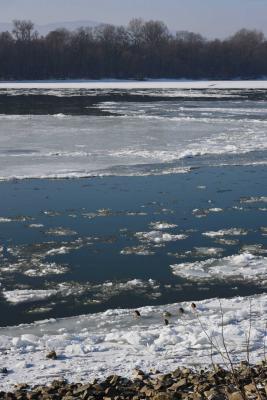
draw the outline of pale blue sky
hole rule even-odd
[[[132,17],[142,17],[145,19],[158,19],[162,20],[173,30],[188,30],[199,32],[208,37],[224,37],[243,27],[262,30],[267,35],[267,0],[0,0],[0,16],[1,22],[10,22],[14,19],[26,18],[31,19],[38,24],[47,24],[52,22],[76,20],[91,20],[117,24],[126,24]]]

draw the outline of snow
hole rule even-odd
[[[140,89],[162,89],[160,88],[169,89],[205,89],[209,88],[216,89],[267,89],[267,80],[249,81],[250,80],[218,81],[207,81],[203,80],[199,81],[181,80],[153,80],[141,81],[129,80],[125,81],[121,80],[78,80],[74,81],[68,80],[70,81],[20,81],[8,82],[2,81],[0,84],[0,89],[40,89],[38,88],[47,89],[55,89],[59,88],[64,89]]]
[[[171,268],[174,275],[182,277],[192,281],[203,282],[207,281],[211,282],[212,281],[243,282],[250,282],[265,287],[267,283],[266,273],[267,269],[267,257],[257,256],[247,252],[237,255],[235,255],[219,259],[212,258],[204,261],[199,261],[191,263],[184,263],[171,265]]]
[[[58,378],[65,378],[71,381],[90,381],[97,377],[102,378],[115,373],[131,377],[134,368],[140,368],[146,371],[157,369],[164,372],[175,370],[178,365],[199,366],[211,365],[210,346],[206,333],[216,341],[216,346],[222,350],[220,303],[218,299],[210,299],[197,303],[197,312],[192,311],[189,303],[182,303],[163,306],[138,308],[142,316],[135,319],[133,310],[123,309],[109,310],[103,313],[56,320],[47,320],[32,324],[0,329],[1,367],[7,366],[9,374],[0,376],[1,390],[11,389],[13,384],[25,382],[32,384],[47,383]],[[246,335],[249,329],[250,318],[252,323],[250,357],[252,362],[264,357],[265,321],[263,317],[267,311],[267,294],[246,298],[237,297],[230,299],[222,299],[221,303],[224,317],[224,336],[233,361],[237,362],[246,358]],[[49,350],[55,350],[59,357],[55,360],[45,359]],[[163,316],[166,310],[171,314],[169,327],[164,325]],[[221,357],[214,351],[213,362],[222,362]],[[180,306],[186,310],[182,316],[179,311]],[[250,317],[250,305],[252,312]]]

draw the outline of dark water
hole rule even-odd
[[[267,166],[226,166],[195,169],[189,173],[162,176],[134,177],[112,177],[84,179],[40,180],[28,180],[4,182],[0,183],[0,217],[12,220],[0,223],[0,244],[3,248],[0,270],[0,278],[3,291],[18,289],[53,289],[58,292],[46,300],[16,304],[10,304],[3,295],[0,300],[0,325],[4,326],[46,318],[68,316],[102,311],[109,308],[134,307],[150,304],[162,304],[184,300],[201,299],[217,296],[247,295],[265,290],[256,284],[229,282],[191,283],[172,274],[170,265],[182,262],[193,262],[200,258],[186,252],[198,247],[218,247],[224,250],[218,257],[238,254],[244,245],[261,244],[267,248],[267,240],[260,228],[266,226],[266,202],[241,203],[243,198],[267,196]],[[149,223],[159,221],[176,224],[177,227],[163,231],[173,234],[188,234],[188,239],[166,242],[160,247],[139,240],[135,232],[148,232],[153,230]],[[248,235],[232,237],[237,243],[229,245],[215,243],[215,238],[205,237],[202,232],[231,228],[244,228]],[[40,268],[40,264],[54,262],[66,268],[66,272],[58,275],[30,276],[24,274],[26,270]],[[149,255],[121,254],[122,249],[142,246],[155,254]],[[50,251],[61,246],[69,247],[67,254],[46,254]],[[138,278],[143,282],[137,287],[125,286],[125,282]],[[207,212],[213,207],[222,208],[223,212]],[[60,283],[65,283],[65,290],[59,290]],[[113,281],[113,286],[102,284]],[[61,228],[71,230],[70,235]],[[61,236],[57,235],[60,227]],[[149,279],[156,281],[149,284]],[[201,255],[201,259],[209,258]]]

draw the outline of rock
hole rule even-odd
[[[120,378],[118,375],[113,375],[107,379],[109,381],[110,385],[116,385],[118,382]]]
[[[74,395],[77,395],[82,393],[92,388],[92,385],[90,384],[85,384],[87,385],[83,385],[79,387],[75,390],[73,392]]]
[[[154,391],[151,387],[147,386],[143,386],[140,391],[140,393],[144,394],[147,397],[151,397],[153,395]]]
[[[178,368],[174,371],[173,371],[171,375],[172,375],[172,378],[176,378],[181,376],[182,372],[180,368]]]
[[[170,379],[172,378],[172,374],[168,373],[170,374],[164,374],[157,377],[158,381],[167,381],[165,380]]]
[[[26,395],[27,400],[37,400],[39,396],[38,394],[32,392],[30,393],[31,392],[27,393],[27,397]]]
[[[212,385],[207,381],[205,383],[201,383],[197,385],[197,392],[202,393],[206,392],[212,389]]]
[[[103,392],[105,390],[105,386],[102,384],[94,384],[92,388],[93,388],[94,391],[99,392]]]
[[[146,374],[141,370],[136,369],[133,371],[133,375],[134,379],[140,380],[144,380],[146,376]]]
[[[198,393],[194,393],[192,398],[194,399],[192,400],[203,400],[204,398],[202,394]]]
[[[172,400],[173,398],[173,396],[169,394],[163,392],[159,392],[159,393],[155,395],[152,399],[155,400]]]
[[[225,396],[217,391],[218,390],[212,389],[211,390],[205,391],[204,394],[205,398],[209,400],[224,400],[225,398]]]
[[[183,375],[187,375],[191,374],[191,370],[188,368],[182,368],[182,371],[181,371]]]
[[[113,397],[118,394],[118,391],[113,387],[109,387],[105,389],[105,395],[108,396]]]
[[[50,352],[46,354],[46,358],[49,359],[57,360],[55,359],[57,359],[57,355],[55,351],[53,350],[54,351],[50,351]]]
[[[203,394],[197,393],[193,393],[193,400],[202,400],[205,398],[201,395]]]
[[[244,390],[249,393],[256,393],[257,391],[257,390],[254,384],[252,383],[249,384],[244,386]]]
[[[3,398],[5,400],[16,400],[15,397],[16,396],[12,393],[8,392],[7,394],[6,392]]]
[[[17,391],[21,391],[25,390],[29,388],[29,385],[25,384],[26,383],[23,383],[15,385],[15,387]]]
[[[182,388],[188,386],[188,383],[186,378],[182,378],[184,379],[181,379],[176,383],[172,385],[172,387],[175,386],[175,390],[177,391],[177,390]]]
[[[239,391],[238,391],[228,394],[228,399],[231,400],[244,400],[243,396],[242,395]]]
[[[161,391],[164,387],[164,385],[161,381],[160,383],[158,383],[154,385],[154,389],[157,391]]]

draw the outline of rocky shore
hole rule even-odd
[[[205,369],[197,371],[187,368],[180,367],[171,373],[163,374],[156,371],[147,374],[140,370],[134,370],[132,379],[128,379],[117,375],[112,375],[101,381],[97,380],[87,384],[81,383],[69,383],[66,381],[54,381],[48,386],[40,386],[30,387],[26,384],[20,384],[15,387],[13,392],[0,392],[0,399],[7,400],[74,400],[78,399],[89,400],[139,400],[143,399],[160,400],[184,399],[193,400],[236,400],[255,399],[260,400],[267,399],[267,365],[264,361],[260,365],[249,366],[246,362],[242,362],[239,366],[235,368],[234,373],[227,370],[219,366],[215,366],[211,369]]]

